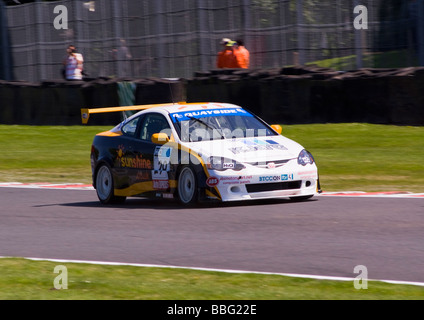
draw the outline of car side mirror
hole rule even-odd
[[[170,141],[168,135],[165,133],[154,133],[151,138],[151,141],[156,144],[163,144],[161,145],[168,143]]]
[[[282,133],[282,129],[281,125],[275,124],[271,125],[271,126],[277,133],[281,135]]]

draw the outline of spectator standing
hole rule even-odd
[[[236,63],[235,56],[233,50],[233,46],[235,42],[227,38],[223,38],[220,43],[223,48],[218,54],[216,64],[217,68],[237,68]]]
[[[82,54],[76,52],[76,50],[75,46],[71,45],[69,45],[67,49],[67,54],[69,55],[65,59],[63,63],[64,64],[65,78],[67,80],[82,80],[83,72],[83,58]]]
[[[114,50],[115,58],[117,60],[118,66],[118,76],[121,77],[125,76],[129,76],[131,72],[131,62],[132,56],[128,47],[127,48],[126,40],[124,39],[120,39],[120,47]]]
[[[237,67],[239,68],[243,68],[248,69],[250,65],[250,52],[245,48],[244,43],[241,39],[238,39],[234,48],[234,51],[237,62]]]

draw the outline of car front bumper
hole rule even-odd
[[[278,168],[269,169],[265,168],[246,168],[239,171],[229,170],[221,171],[209,170],[210,177],[207,182],[207,186],[216,188],[220,195],[222,201],[234,201],[245,200],[278,198],[310,196],[316,195],[319,191],[318,171],[315,164],[305,166],[301,166],[294,162]]]

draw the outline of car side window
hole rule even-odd
[[[139,122],[140,117],[137,117],[124,124],[122,128],[121,127],[121,132],[125,135],[134,137],[136,133],[137,127],[137,125]]]
[[[167,133],[169,138],[171,133],[171,129],[168,122],[164,116],[158,113],[151,113],[146,115],[145,116],[143,122],[140,129],[140,139],[150,141],[153,134],[163,132]]]

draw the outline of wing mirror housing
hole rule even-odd
[[[271,127],[273,129],[279,134],[281,135],[282,133],[282,126],[277,124],[272,124]]]
[[[170,141],[168,135],[165,133],[154,133],[151,138],[151,141],[156,144],[160,144],[163,145],[169,142]]]

